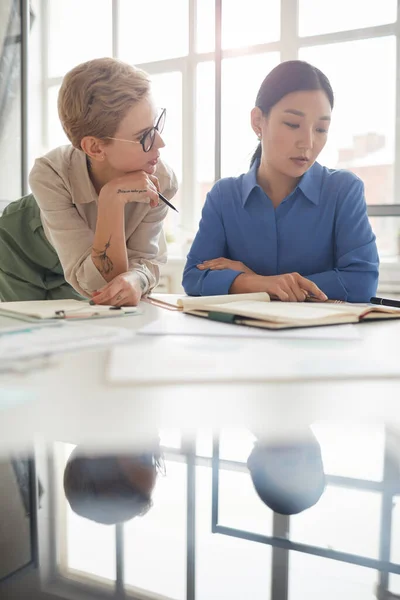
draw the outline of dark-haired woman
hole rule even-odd
[[[198,232],[188,256],[183,278],[184,289],[188,295],[210,295],[266,291],[274,298],[284,301],[303,301],[310,296],[318,300],[335,299],[365,303],[376,293],[379,261],[375,240],[367,215],[363,182],[351,172],[323,167],[315,161],[326,144],[334,100],[331,86],[326,76],[318,69],[303,61],[287,61],[279,65],[264,79],[251,114],[251,125],[260,141],[247,173],[235,178],[226,178],[217,182],[207,196]]]

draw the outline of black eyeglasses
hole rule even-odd
[[[107,136],[107,139],[131,143],[140,143],[142,146],[144,152],[149,152],[152,148],[155,141],[156,131],[160,136],[165,126],[166,114],[166,109],[164,108],[161,113],[155,125],[150,129],[143,134],[139,141],[134,140],[130,140],[118,138]]]

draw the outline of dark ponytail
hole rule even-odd
[[[287,94],[299,91],[321,90],[325,91],[332,109],[334,104],[334,97],[331,85],[325,74],[317,68],[304,61],[296,60],[282,62],[267,75],[262,83],[257,96],[255,106],[259,108],[266,117],[274,105],[278,103]],[[261,158],[261,144],[260,142],[251,159],[250,168],[257,159]]]
[[[261,159],[262,149],[261,142],[259,142],[257,147],[252,156],[250,164],[250,168],[253,166],[254,162],[258,161],[257,160]]]

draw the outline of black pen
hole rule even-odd
[[[370,299],[370,303],[378,305],[382,305],[384,306],[400,308],[400,301],[391,299],[386,299],[377,297],[373,297]]]
[[[179,211],[165,198],[162,194],[158,192],[158,195],[159,197],[164,203],[177,212]]]

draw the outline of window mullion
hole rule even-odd
[[[116,555],[116,573],[115,590],[115,594],[116,598],[124,597],[125,592],[124,569],[124,523],[117,523],[115,527]]]
[[[298,0],[281,0],[281,30],[280,34],[281,46],[281,54],[280,58],[282,62],[288,60],[295,60],[298,56],[299,41],[298,34],[298,15],[299,9],[298,4]]]
[[[195,58],[196,36],[196,0],[189,0],[189,13],[188,17],[189,21],[188,25],[189,29],[189,47],[188,56],[184,64],[182,75],[182,163],[182,183],[181,187],[182,193],[181,225],[183,232],[191,231],[196,227],[195,218],[196,211],[195,200],[195,191],[196,187],[195,183],[196,139],[196,124],[195,107],[196,85],[196,63]]]
[[[400,67],[400,22],[399,18],[400,10],[400,0],[398,0],[398,10],[396,26],[396,83],[395,92],[396,96],[395,103],[395,141],[394,164],[394,178],[393,185],[394,193],[393,202],[396,202],[398,191],[400,188]]]
[[[41,37],[41,65],[42,83],[41,87],[42,97],[41,107],[42,135],[42,140],[44,147],[48,148],[49,142],[48,114],[49,110],[48,100],[49,84],[48,63],[49,41],[49,33],[50,29],[49,25],[49,0],[42,0],[40,10],[40,15],[42,20]]]
[[[112,0],[112,58],[119,58],[119,22],[120,4],[120,0]]]

